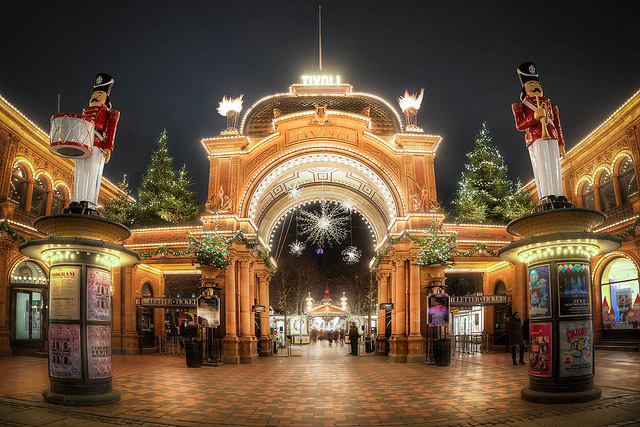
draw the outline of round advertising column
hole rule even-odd
[[[138,254],[113,241],[126,239],[131,233],[121,224],[85,215],[63,214],[40,218],[34,224],[38,230],[50,236],[42,239],[34,239],[20,245],[21,252],[29,257],[45,261],[50,267],[49,320],[48,342],[49,346],[49,368],[50,388],[43,392],[44,399],[51,403],[75,406],[101,405],[119,401],[120,393],[112,389],[111,332],[111,268],[118,266],[131,266],[140,259]]]
[[[601,224],[606,217],[600,212],[586,209],[568,208],[532,214],[512,221],[507,227],[507,231],[522,238],[500,249],[497,254],[506,261],[527,263],[528,272],[527,289],[530,326],[529,386],[522,389],[522,395],[525,400],[538,402],[565,403],[586,401],[600,398],[601,390],[593,385],[594,371],[594,338],[592,312],[591,257],[612,251],[621,245],[621,239],[608,234],[590,232],[593,228]]]

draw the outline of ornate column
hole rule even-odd
[[[230,253],[232,260],[231,264],[225,273],[224,286],[224,303],[225,310],[224,314],[225,318],[225,335],[223,341],[222,359],[224,363],[235,364],[240,363],[238,335],[237,337],[236,306],[236,279],[237,275],[236,268],[237,261],[234,258],[234,254]]]
[[[410,327],[408,341],[408,351],[407,362],[414,362],[419,363],[426,361],[425,345],[426,341],[421,334],[421,290],[422,288],[420,279],[421,271],[419,266],[411,264],[409,260],[409,292],[410,296],[409,319],[409,325]]]
[[[35,181],[33,178],[32,178],[27,181],[27,189],[25,193],[25,200],[24,211],[29,212],[31,208],[32,202],[33,193],[33,189]]]
[[[406,292],[405,269],[405,263],[406,257],[402,256],[394,257],[395,275],[395,296],[394,301],[395,315],[392,319],[392,323],[395,327],[390,340],[390,348],[389,359],[394,362],[407,362],[407,350],[406,321]]]
[[[379,355],[386,355],[386,341],[389,337],[386,336],[386,316],[387,310],[381,310],[378,305],[378,315],[377,334],[376,338],[378,342],[377,349]],[[388,290],[390,275],[389,271],[379,271],[376,276],[378,284],[378,304],[389,302],[390,298]]]
[[[265,306],[265,312],[260,312],[260,329],[261,333],[259,339],[259,355],[265,357],[271,355],[271,340],[269,318],[269,283],[271,279],[271,274],[266,271],[258,272],[259,305]]]
[[[240,336],[239,340],[240,358],[240,363],[252,363],[257,356],[257,341],[254,330],[251,307],[253,303],[251,289],[251,274],[250,274],[252,259],[247,255],[240,258],[240,271],[239,280],[240,284],[239,288],[240,292]]]
[[[0,277],[4,279],[0,281],[0,356],[7,356],[12,354],[10,346],[10,296],[9,273],[8,269],[9,265],[8,259],[13,243],[9,237],[0,239]]]

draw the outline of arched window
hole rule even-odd
[[[505,295],[506,293],[506,287],[503,281],[500,280],[496,282],[494,290],[494,295]]]
[[[38,215],[43,215],[45,214],[47,194],[48,188],[48,184],[46,180],[42,174],[36,180],[33,187],[33,191],[31,208],[31,212]]]
[[[150,284],[148,283],[144,283],[141,290],[142,297],[153,297],[152,289]]]
[[[603,271],[601,278],[601,296],[603,329],[633,329],[639,327],[639,322],[637,319],[636,311],[640,306],[640,301],[638,275],[638,270],[634,262],[627,258],[620,257],[612,260],[608,263]]]
[[[630,198],[638,194],[638,185],[632,160],[628,157],[624,157],[618,169],[618,175],[623,203],[628,203]]]
[[[29,260],[25,260],[16,265],[11,272],[10,282],[13,284],[31,284],[29,285],[37,284],[44,285],[48,284],[47,274],[45,272],[39,265],[34,262]]]
[[[26,200],[26,196],[28,181],[27,179],[28,177],[26,169],[23,165],[18,164],[13,170],[12,175],[10,187],[9,200],[18,204],[21,208],[25,207]]]
[[[65,197],[67,193],[65,186],[59,185],[55,190],[52,196],[51,209],[51,214],[56,214],[61,213],[64,207],[65,203]]]
[[[582,203],[583,207],[589,209],[596,209],[595,196],[594,191],[592,186],[589,182],[585,182],[582,187],[582,195],[581,193]]]
[[[603,212],[606,212],[615,209],[617,205],[616,202],[614,183],[612,178],[608,171],[604,171],[600,176],[598,186],[599,184],[599,193],[601,204],[601,208]]]

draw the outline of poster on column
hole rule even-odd
[[[557,265],[558,272],[559,312],[561,316],[588,315],[590,312],[590,293],[589,264],[574,263],[560,264]]]
[[[112,376],[111,353],[111,326],[87,325],[88,373],[90,379],[101,378],[107,378]]]
[[[111,284],[110,272],[91,268],[87,268],[87,320],[110,321],[110,288]]]
[[[530,349],[530,363],[529,370],[531,375],[540,376],[551,376],[551,329],[552,325],[549,323],[544,323],[540,324],[530,324],[530,340],[531,344]]]
[[[559,350],[560,354],[559,369],[560,376],[563,377],[586,375],[593,373],[593,339],[591,321],[564,322],[560,322],[559,327]]]
[[[49,372],[51,377],[68,378],[81,378],[80,334],[80,325],[64,325],[51,323],[49,326]]]
[[[529,279],[528,283],[529,301],[529,313],[531,318],[551,317],[550,296],[550,286],[549,265],[544,265],[529,269]]]
[[[218,327],[220,324],[220,299],[215,296],[202,296],[198,298],[197,315],[200,320],[200,324],[205,327]]]
[[[50,297],[49,318],[59,320],[79,320],[80,314],[80,283],[81,271],[79,267],[52,267],[50,274]]]
[[[428,319],[427,323],[431,326],[446,326],[449,322],[450,307],[449,302],[449,295],[445,294],[433,294],[428,296],[428,308],[427,306]]]

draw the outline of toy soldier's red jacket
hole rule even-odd
[[[535,97],[526,96],[522,102],[517,102],[512,104],[512,109],[515,121],[516,127],[520,132],[526,130],[525,139],[528,148],[533,142],[542,137],[542,124],[534,118],[534,113],[537,108],[537,102]],[[548,98],[544,97],[540,97],[540,106],[546,105],[547,113],[547,129],[550,136],[558,141],[559,146],[564,146],[564,140],[559,119],[559,111],[557,106],[552,104]]]
[[[107,106],[104,105],[100,106],[90,106],[83,109],[82,115],[86,117],[91,118],[94,122],[95,129],[94,134],[94,146],[105,150],[109,150],[113,151],[115,135],[120,113],[118,110],[109,110]]]

